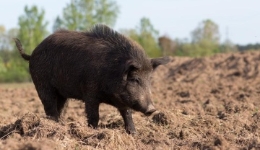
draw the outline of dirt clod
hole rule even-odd
[[[167,118],[165,114],[161,112],[160,112],[156,114],[152,117],[153,122],[159,125],[167,125],[168,123],[168,122]]]

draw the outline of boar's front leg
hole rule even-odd
[[[85,102],[85,107],[87,115],[88,126],[92,127],[93,128],[97,128],[99,119],[99,101],[95,100],[97,99],[93,99],[89,98],[91,99],[86,99]]]
[[[128,134],[134,134],[136,132],[132,117],[132,110],[130,109],[125,108],[123,109],[119,109],[119,111],[121,115],[123,118],[125,125],[125,129]]]
[[[58,121],[59,117],[59,112],[57,110],[57,102],[59,97],[57,93],[56,93],[54,88],[49,85],[44,85],[38,86],[40,85],[36,84],[36,88],[39,96],[44,107],[45,112],[48,117],[53,120]]]

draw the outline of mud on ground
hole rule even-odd
[[[154,73],[152,85],[153,87],[153,100],[156,107],[162,112],[147,117],[136,111],[133,116],[137,132],[134,136],[126,134],[123,127],[123,120],[115,108],[104,104],[100,108],[100,118],[99,127],[96,131],[87,127],[84,110],[84,105],[81,101],[70,100],[63,114],[61,122],[57,123],[46,118],[43,109],[42,105],[32,84],[28,84],[0,85],[0,149],[35,149],[39,150],[52,149],[156,149],[215,149],[239,149],[243,150],[252,149],[260,149],[260,110],[259,112],[260,104],[260,52],[246,52],[248,53],[221,54],[206,58],[184,58],[172,57],[171,61],[168,65],[159,67]]]

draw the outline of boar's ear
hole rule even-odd
[[[170,60],[170,58],[168,57],[158,57],[160,58],[155,58],[151,59],[151,62],[153,69],[156,69],[159,65],[163,65],[168,63]]]
[[[124,80],[127,80],[127,78],[129,74],[130,73],[135,70],[137,70],[141,68],[141,64],[138,63],[134,61],[130,60],[126,62],[124,74]]]

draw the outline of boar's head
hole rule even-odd
[[[147,57],[143,48],[139,44],[124,36],[116,32],[105,26],[101,26],[95,30],[95,37],[102,37],[102,39],[98,41],[101,43],[97,49],[104,49],[103,57],[105,57],[105,61],[103,63],[101,58],[99,68],[101,67],[102,75],[101,77],[102,81],[101,83],[107,96],[102,98],[103,99],[109,98],[112,102],[108,102],[120,109],[123,109],[127,107],[143,113],[148,115],[154,112],[155,108],[151,100],[151,75],[154,69],[160,65],[165,64],[169,62],[169,58],[155,58],[151,59]]]
[[[151,75],[154,69],[160,65],[165,64],[169,62],[169,58],[159,58],[147,59],[147,58],[140,61],[131,60],[127,61],[126,65],[123,79],[124,81],[124,87],[120,94],[121,101],[122,101],[129,107],[137,111],[139,111],[145,114],[145,115],[149,115],[156,111],[156,110],[151,100]]]

